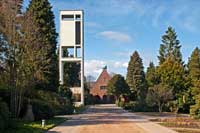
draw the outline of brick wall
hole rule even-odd
[[[107,86],[108,83],[111,78],[112,77],[108,74],[107,69],[103,69],[102,73],[100,75],[95,83],[93,87],[90,91],[90,93],[94,96],[98,95],[98,96],[102,97],[100,98],[102,99],[104,95],[107,95],[107,89],[103,87],[100,86]]]

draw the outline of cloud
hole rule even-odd
[[[92,75],[93,76],[94,75],[95,76],[100,73],[102,69],[106,64],[106,62],[101,60],[86,60],[85,63],[85,75]]]
[[[118,73],[125,74],[121,71],[126,70],[128,64],[127,62],[119,61],[109,60],[105,61],[101,60],[96,60],[92,59],[94,60],[86,60],[85,63],[85,74],[86,76],[91,75],[97,78],[98,75],[102,72],[102,68],[107,65],[108,67],[109,72],[112,73],[110,72]]]
[[[128,63],[126,62],[120,62],[118,61],[113,63],[113,67],[118,68],[124,68],[128,67]]]
[[[106,38],[110,40],[118,41],[123,42],[130,42],[132,40],[131,36],[125,33],[113,31],[104,31],[97,34],[100,36]]]

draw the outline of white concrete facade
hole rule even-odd
[[[75,102],[75,105],[79,105],[84,104],[84,35],[83,21],[84,23],[83,10],[61,10],[60,13],[60,31],[59,33],[60,37],[59,56],[59,76],[60,84],[63,84],[64,82],[63,72],[64,72],[63,68],[64,66],[64,62],[79,62],[80,64],[80,76],[81,86],[76,86],[69,88],[72,90],[73,94],[80,94],[81,96],[81,101],[77,102]],[[63,51],[64,47],[66,49],[72,49],[71,54],[70,56],[64,57],[63,55]]]

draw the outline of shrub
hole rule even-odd
[[[138,102],[134,101],[129,101],[131,102],[125,103],[124,108],[124,109],[128,110],[137,111],[138,109],[137,110],[138,106]]]
[[[3,103],[0,99],[0,130],[8,127],[10,122],[10,118],[9,120],[10,117],[10,113],[7,105],[4,101]]]
[[[99,95],[95,95],[97,96],[94,96],[94,103],[96,104],[100,104],[101,103],[101,99]]]
[[[75,107],[75,113],[79,114],[80,113],[81,113],[86,109],[84,105],[79,105],[81,106]]]
[[[125,102],[120,100],[116,100],[116,105],[120,107],[124,107],[125,106]]]
[[[94,95],[89,94],[87,95],[85,95],[85,104],[87,105],[91,105],[95,104],[95,100],[93,96]]]
[[[70,105],[62,105],[55,107],[55,115],[62,115],[73,114],[74,110],[74,106],[69,104]]]
[[[37,92],[35,99],[37,99],[48,102],[55,105],[59,105],[60,104],[58,100],[59,99],[59,95],[53,92],[40,90],[38,91]]]
[[[30,103],[32,104],[33,113],[35,118],[35,120],[47,119],[55,115],[61,115],[72,114],[74,110],[74,108],[72,100],[72,94],[69,88],[59,88],[62,89],[62,92],[57,93],[48,91],[40,90],[36,90],[31,96],[32,99]],[[23,105],[22,112],[22,117],[25,113],[23,112],[26,112],[27,108],[26,104],[30,101],[30,97],[27,96],[26,100],[25,101],[27,102]]]
[[[50,103],[40,100],[35,99],[31,101],[32,106],[33,110],[33,112],[35,120],[48,119],[54,116],[55,112],[54,111],[54,109],[53,107]]]

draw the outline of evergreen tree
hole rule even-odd
[[[159,77],[156,71],[156,67],[154,66],[153,62],[150,62],[148,69],[147,67],[146,77],[145,75],[148,87],[152,87],[157,84],[159,83]]]
[[[200,80],[195,80],[197,81],[193,82],[193,84],[191,88],[192,92],[193,99],[194,101],[194,105],[191,105],[190,108],[190,114],[196,117],[200,118]]]
[[[167,57],[167,59],[159,66],[158,71],[158,72],[161,82],[162,85],[166,85],[167,86],[171,89],[174,97],[172,102],[171,100],[171,104],[169,104],[170,107],[168,108],[174,108],[171,110],[175,110],[176,114],[178,112],[180,108],[184,108],[187,103],[188,105],[188,99],[186,104],[186,97],[188,97],[187,92],[186,84],[185,71],[183,66],[180,62],[176,61],[173,57]]]
[[[177,95],[183,91],[185,87],[184,88],[185,82],[184,73],[185,73],[183,65],[181,64],[172,57],[168,57],[159,67],[158,69],[158,73],[160,77],[161,83],[168,86],[173,90],[173,94],[176,95]]]
[[[45,88],[51,90],[55,90],[57,87],[59,82],[58,79],[58,64],[56,52],[57,36],[54,19],[54,15],[52,11],[52,8],[48,0],[31,0],[31,1],[28,7],[27,11],[32,13],[34,22],[39,26],[39,29],[41,34],[40,38],[43,40],[43,44],[44,48],[48,48],[48,55],[50,60],[49,73],[45,73],[48,82],[46,85],[42,85],[43,83],[41,84],[43,89]]]
[[[200,111],[199,113],[200,107],[200,101],[199,103],[200,97],[200,50],[197,46],[197,49],[196,47],[192,53],[191,57],[189,58],[188,65],[189,77],[191,81],[191,86],[190,88],[192,92],[193,98],[193,99],[195,102],[195,104],[190,107],[190,114],[194,116],[198,116],[196,117],[200,118]]]
[[[131,99],[136,100],[138,100],[140,103],[144,101],[146,93],[146,83],[145,78],[144,69],[143,65],[142,60],[139,55],[137,51],[136,50],[130,58],[129,64],[128,64],[126,80],[130,88],[132,95]]]
[[[182,55],[180,50],[181,46],[179,40],[177,40],[177,36],[175,31],[172,27],[168,27],[167,31],[166,31],[165,35],[162,36],[162,44],[160,46],[159,54],[158,58],[159,60],[159,64],[161,64],[165,61],[167,57],[171,56],[172,57],[177,61],[182,63]]]
[[[198,80],[200,80],[200,50],[197,46],[192,53],[191,57],[189,58],[188,65],[189,77],[191,78],[192,82],[194,82]]]
[[[129,92],[129,87],[125,80],[124,81],[124,77],[119,74],[115,74],[117,75],[114,75],[110,81],[108,82],[107,89],[109,94],[114,95],[116,96],[116,100],[119,100],[120,96],[125,95],[127,95]]]

